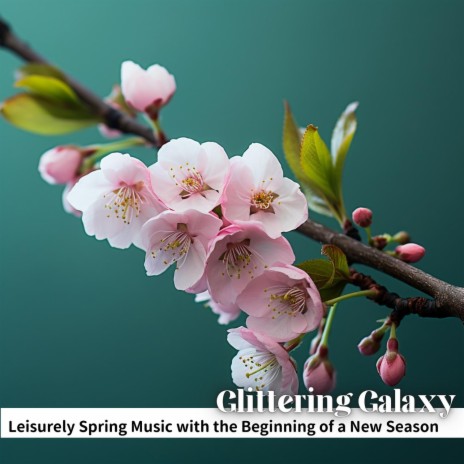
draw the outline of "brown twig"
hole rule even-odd
[[[298,231],[307,236],[322,243],[335,245],[343,251],[351,263],[363,264],[391,276],[432,297],[435,301],[437,311],[442,311],[445,317],[456,317],[464,321],[464,288],[454,286],[435,277],[413,266],[371,247],[367,246],[362,243],[343,234],[334,231],[313,221],[309,220],[300,226]],[[441,317],[434,314],[432,317]]]
[[[378,293],[373,297],[368,298],[380,305],[393,309],[389,319],[398,326],[403,318],[407,315],[414,314],[424,317],[440,318],[451,317],[455,316],[454,312],[450,309],[444,308],[438,308],[435,300],[430,299],[423,297],[419,297],[401,298],[398,294],[391,292],[385,287],[380,285],[371,277],[361,273],[354,269],[350,269],[351,283],[363,290],[374,290]]]
[[[299,232],[312,239],[325,244],[332,244],[338,246],[346,255],[350,263],[359,263],[380,271],[408,284],[412,287],[431,296],[433,301],[420,297],[403,299],[385,289],[382,300],[379,296],[375,301],[393,309],[393,317],[397,317],[398,322],[407,314],[413,313],[425,317],[455,317],[464,321],[464,288],[454,286],[438,279],[410,265],[371,247],[366,246],[359,241],[356,229],[348,228],[347,232],[349,236],[338,233],[312,220],[308,220],[298,228]],[[126,133],[131,133],[142,137],[155,146],[160,146],[150,128],[140,124],[133,119],[107,105],[104,101],[67,75],[67,81],[84,102],[100,116],[108,126]],[[39,55],[13,33],[7,23],[0,19],[0,45],[26,60],[30,62],[49,63]],[[384,289],[367,276],[357,273],[358,279],[352,282],[361,287],[372,284]]]
[[[139,123],[134,119],[127,115],[113,108],[106,103],[99,97],[71,77],[63,73],[67,82],[73,89],[83,102],[89,106],[104,122],[107,126],[125,133],[138,135],[144,138],[151,144],[158,147],[162,144],[156,138],[153,131],[149,127]],[[37,53],[26,43],[15,35],[8,24],[0,18],[0,46],[12,52],[27,62],[35,62],[49,65],[50,63]]]

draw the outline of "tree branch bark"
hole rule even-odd
[[[398,323],[405,315],[414,313],[426,317],[455,317],[464,322],[464,288],[454,286],[378,250],[367,246],[357,240],[328,228],[312,220],[308,220],[298,228],[299,232],[308,237],[324,244],[332,244],[337,246],[344,252],[351,263],[359,263],[380,271],[395,278],[432,297],[434,301],[419,297],[405,299],[389,292],[385,288],[380,286],[369,277],[355,272],[359,278],[352,278],[352,283],[363,288],[370,285],[374,285],[385,290],[383,299],[379,297],[375,301],[393,309],[393,315],[399,315]],[[159,147],[160,143],[150,128],[139,123],[135,120],[109,106],[102,99],[70,77],[65,75],[68,83],[86,104],[96,112],[104,121],[106,125],[125,133],[130,133],[143,137],[151,144]],[[0,18],[0,46],[9,50],[26,61],[50,64],[46,60],[15,35],[7,23]]]
[[[343,234],[334,231],[321,224],[308,220],[298,228],[299,232],[313,239],[325,244],[334,244],[344,252],[351,263],[362,264],[382,272],[408,284],[412,287],[427,294],[435,299],[437,309],[446,313],[446,317],[454,316],[464,321],[464,288],[454,286],[435,277],[411,265],[364,244]]]
[[[73,89],[83,102],[89,106],[104,122],[107,126],[125,133],[137,135],[144,138],[151,144],[157,147],[161,146],[161,142],[157,140],[153,131],[149,127],[139,123],[134,119],[121,112],[116,110],[106,103],[98,96],[68,75],[64,74],[67,82]],[[15,35],[8,24],[0,17],[0,46],[10,51],[24,60],[28,62],[35,62],[49,65],[52,64],[36,52],[26,43]]]

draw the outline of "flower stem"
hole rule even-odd
[[[163,130],[159,122],[159,118],[152,120],[155,131],[158,137],[159,143],[160,146],[164,145],[167,141],[167,139],[166,135]]]
[[[370,245],[372,245],[372,236],[371,227],[369,226],[365,228],[365,230],[367,237],[367,243]]]
[[[391,326],[390,333],[390,337],[388,338],[392,339],[396,339],[397,338],[396,335],[396,327],[395,323],[392,323]]]
[[[320,346],[327,347],[328,345],[328,339],[331,328],[336,310],[337,306],[337,302],[330,308],[329,313],[325,325],[324,330],[320,344]]]
[[[324,303],[329,306],[331,306],[339,302],[353,298],[358,297],[367,296],[365,297],[373,296],[377,295],[377,290],[371,290],[365,290],[351,293],[343,295],[333,299],[325,301]]]

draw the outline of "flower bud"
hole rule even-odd
[[[352,217],[353,221],[359,226],[365,228],[370,226],[372,222],[372,211],[369,209],[361,207],[362,208],[358,208],[353,212]]]
[[[39,171],[43,179],[50,184],[65,184],[72,181],[76,178],[82,159],[82,152],[77,146],[59,146],[49,150],[42,155],[39,162]]]
[[[410,235],[405,231],[401,231],[397,233],[392,237],[392,240],[402,245],[406,244],[410,242]]]
[[[129,105],[139,111],[144,112],[155,113],[163,106],[167,104],[173,95],[176,89],[176,85],[174,77],[163,67],[157,64],[150,66],[146,71],[137,64],[131,61],[126,61],[122,63],[121,72],[121,87],[124,98]]]
[[[425,254],[425,248],[417,244],[413,243],[409,243],[407,244],[398,246],[395,251],[398,257],[403,261],[410,263],[414,263],[420,260]]]
[[[320,343],[321,342],[324,329],[326,320],[327,319],[323,318],[320,323],[319,326],[318,331],[316,335],[311,341],[309,353],[311,355],[315,354],[319,347]]]
[[[336,383],[336,373],[331,363],[328,358],[328,351],[326,347],[320,346],[316,354],[309,357],[305,362],[303,374],[303,380],[308,391],[311,386],[313,389],[313,394],[323,394],[331,392],[334,388]]]
[[[372,246],[377,249],[382,250],[388,245],[388,240],[385,236],[381,235],[377,235],[379,236],[374,236],[372,239]]]
[[[362,339],[358,345],[358,349],[362,355],[369,356],[375,354],[379,350],[381,342],[383,338],[386,331],[390,324],[388,322],[384,322],[384,324],[379,328],[373,331],[372,331],[370,335]]]
[[[397,385],[405,375],[406,371],[406,362],[404,357],[398,353],[398,343],[397,339],[391,338],[388,341],[386,354],[379,358],[376,366],[379,374],[382,380],[386,385],[393,386]]]
[[[375,339],[372,335],[362,339],[358,345],[358,349],[359,351],[362,355],[369,356],[374,354],[379,350],[380,346],[380,340]]]

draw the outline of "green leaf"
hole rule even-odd
[[[336,274],[340,275],[341,278],[349,279],[350,275],[349,267],[348,262],[346,256],[341,249],[333,245],[324,245],[322,248],[322,254],[328,257],[328,258],[333,265],[335,269]]]
[[[283,148],[286,160],[293,173],[300,182],[306,185],[309,181],[302,170],[300,161],[301,143],[301,135],[300,130],[294,119],[288,102],[285,102],[285,109],[283,133]]]
[[[342,178],[345,160],[357,127],[357,122],[355,112],[358,106],[358,102],[354,102],[349,104],[336,123],[332,136],[331,143],[331,150],[333,161],[335,168],[335,181],[341,193]]]
[[[332,203],[337,203],[337,197],[332,184],[333,174],[333,169],[331,157],[328,148],[320,136],[316,127],[309,124],[303,137],[301,148],[301,156],[300,160],[302,169],[308,180],[310,188],[317,194],[325,198]]]
[[[27,89],[34,94],[46,97],[53,100],[73,103],[81,105],[79,99],[71,87],[64,82],[54,77],[35,75],[29,75],[19,80],[15,83],[15,87],[22,87]]]
[[[53,77],[63,81],[67,80],[66,79],[63,73],[58,69],[50,65],[39,63],[27,63],[19,68],[16,73],[16,78],[19,80],[23,78],[31,75],[35,75]]]
[[[339,273],[338,274],[332,261],[321,259],[312,259],[299,264],[296,266],[306,272],[311,278],[315,284],[321,296],[322,301],[327,301],[341,295],[347,282]]]
[[[285,110],[283,134],[283,149],[288,164],[295,176],[300,183],[301,187],[304,192],[310,209],[320,214],[333,217],[333,213],[327,205],[327,201],[313,190],[310,185],[311,181],[302,169],[300,158],[301,152],[301,143],[302,139],[301,132],[293,116],[288,102],[285,102]]]
[[[4,102],[0,109],[1,114],[12,124],[27,131],[45,135],[57,135],[72,132],[102,122],[95,115],[85,108],[79,105],[61,102],[52,99],[37,95],[23,93],[14,96]]]
[[[304,193],[306,197],[309,209],[323,215],[330,217],[334,216],[333,212],[327,205],[327,201],[321,197],[316,193],[309,186],[302,184],[301,186]]]
[[[328,301],[338,297],[342,294],[347,282],[343,280],[339,280],[341,281],[337,281],[329,287],[321,289],[319,292],[321,296],[322,301]]]
[[[295,266],[306,272],[311,278],[319,290],[325,287],[332,285],[335,275],[335,268],[332,262],[324,259],[311,259],[313,260],[308,260],[301,263]]]
[[[322,254],[326,256],[329,260],[321,259],[314,259],[305,261],[295,266],[306,272],[311,278],[320,292],[323,302],[340,296],[349,280],[349,268],[346,257],[342,251],[337,247],[333,245],[324,245],[322,249]]]

